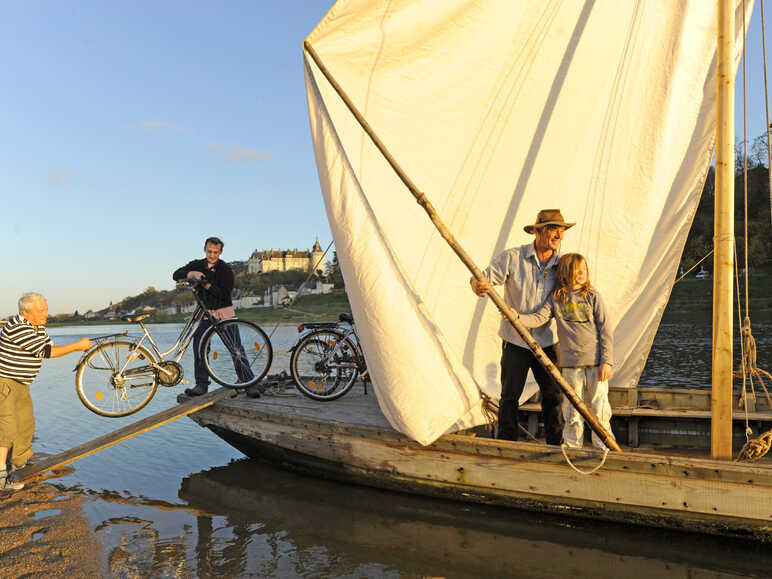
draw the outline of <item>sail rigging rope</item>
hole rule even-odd
[[[333,239],[328,245],[321,257],[317,261],[310,270],[309,274],[305,280],[301,285],[298,291],[294,297],[290,299],[286,306],[283,308],[291,311],[298,311],[296,310],[290,310],[289,306],[293,304],[301,294],[306,285],[317,270],[318,267],[322,262],[334,242]],[[271,338],[281,323],[280,319],[272,329],[268,337]],[[308,314],[309,316],[317,315],[319,314]]]
[[[768,177],[770,201],[770,220],[772,224],[772,147],[770,144],[770,134],[772,127],[770,123],[769,104],[769,98],[767,66],[766,44],[765,35],[765,21],[764,0],[760,0],[762,39],[763,69],[765,100],[766,124],[766,137],[768,168]]]
[[[714,249],[712,249],[703,257],[684,273],[680,276],[674,281],[674,285],[679,282],[684,278],[700,264],[714,253]]]
[[[317,261],[310,269],[309,274],[306,279],[300,287],[294,298],[291,298],[285,309],[292,311],[289,307],[301,294],[306,285],[317,270],[318,266],[321,264],[329,250],[335,241],[333,239],[328,245],[321,257]],[[266,395],[284,396],[295,395],[286,393],[285,392],[280,381],[276,381],[273,385],[267,384],[262,393]],[[278,320],[268,335],[269,342],[282,321]],[[307,314],[311,315],[315,314]]]
[[[772,445],[772,429],[754,439],[752,437],[753,432],[749,423],[749,398],[755,407],[756,391],[754,384],[754,379],[760,384],[765,394],[769,408],[772,409],[772,400],[762,375],[772,380],[772,374],[757,367],[757,355],[756,342],[752,334],[750,314],[749,287],[750,267],[748,245],[748,177],[747,132],[746,55],[746,21],[743,17],[743,118],[744,124],[743,157],[744,225],[744,279],[745,317],[741,319],[742,306],[740,295],[739,285],[737,285],[738,319],[741,330],[741,368],[734,372],[734,376],[742,377],[742,386],[741,403],[744,410],[746,443],[737,455],[736,461],[755,461],[766,455]],[[770,132],[766,54],[764,7],[764,0],[761,0],[763,57],[765,92],[768,177],[772,168],[772,148],[770,144]],[[735,276],[737,279],[737,248],[735,243]],[[770,191],[770,203],[772,216],[772,185]],[[743,0],[743,12],[745,15],[745,0]],[[748,385],[751,391],[749,397]]]

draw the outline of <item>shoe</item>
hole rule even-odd
[[[25,485],[23,483],[9,480],[7,472],[3,471],[4,472],[0,472],[0,492],[11,492],[23,489]]]
[[[202,395],[208,393],[208,387],[201,385],[196,385],[195,387],[186,389],[184,391],[186,395],[193,397]]]
[[[245,391],[248,397],[253,398],[258,398],[264,393],[262,386],[258,384],[254,384],[246,388]]]

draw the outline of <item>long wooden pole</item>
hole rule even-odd
[[[304,47],[326,78],[331,84],[353,115],[417,201],[422,206],[441,235],[472,274],[477,281],[487,281],[480,270],[445,225],[428,199],[404,172],[368,123],[323,63],[310,43],[305,40]],[[533,352],[537,359],[556,381],[573,406],[577,409],[594,431],[610,450],[622,452],[614,437],[601,424],[595,416],[576,394],[572,388],[565,380],[557,368],[518,319],[516,314],[496,291],[491,290],[488,294],[495,305]]]
[[[715,200],[713,301],[713,333],[711,405],[712,411],[711,434],[711,454],[713,458],[728,459],[732,454],[733,308],[732,293],[733,289],[734,231],[733,215],[734,195],[734,76],[735,0],[718,0],[717,85],[716,181]]]

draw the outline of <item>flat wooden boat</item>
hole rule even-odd
[[[772,466],[768,462],[752,464],[712,460],[693,453],[663,452],[650,448],[606,455],[590,448],[566,451],[572,466],[560,448],[536,442],[508,442],[465,433],[445,435],[429,446],[423,446],[395,431],[380,412],[375,396],[356,389],[333,403],[316,402],[301,396],[265,396],[255,400],[242,395],[221,402],[190,416],[247,455],[302,473],[411,493],[567,515],[772,541]]]

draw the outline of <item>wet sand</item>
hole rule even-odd
[[[83,510],[83,504],[87,499],[79,494],[60,491],[50,484],[40,480],[28,482],[23,490],[0,494],[0,576],[9,578],[24,577],[94,577],[103,575],[101,544],[93,534],[90,523]]]

